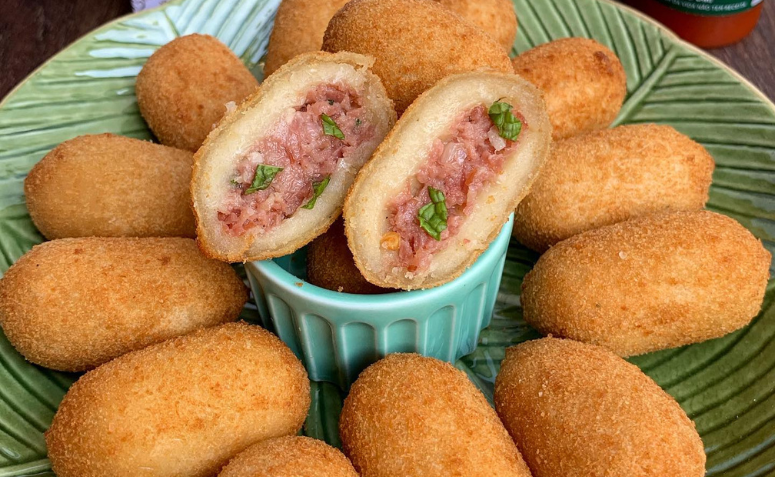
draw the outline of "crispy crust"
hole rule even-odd
[[[268,43],[264,73],[268,76],[299,54],[321,50],[324,34],[330,20],[339,9],[346,4],[348,0],[282,0],[276,14],[273,29]]]
[[[482,30],[493,38],[508,54],[511,50],[516,37],[518,24],[513,2],[509,0],[436,0],[441,4],[453,11]]]
[[[673,210],[701,210],[707,201],[715,163],[704,147],[669,126],[649,124],[623,126],[599,131],[555,142],[546,164],[530,192],[516,209],[513,235],[525,245],[539,252],[578,233],[650,213]]]
[[[193,158],[192,153],[135,139],[109,134],[80,136],[64,142],[55,148],[36,164],[25,179],[24,186],[27,207],[33,221],[42,234],[49,239],[96,236],[134,236],[138,237],[161,236],[195,237],[195,222],[190,206],[189,188]]]
[[[356,264],[365,278],[376,286],[405,289],[431,288],[455,279],[473,263],[500,231],[508,216],[528,192],[548,154],[551,129],[540,94],[533,85],[513,74],[476,72],[453,75],[446,78],[424,93],[412,104],[358,175],[346,199],[344,208],[345,230]],[[380,247],[380,237],[389,230],[383,207],[425,160],[432,141],[440,135],[449,133],[449,123],[463,111],[483,102],[491,103],[505,97],[525,116],[528,126],[521,138],[522,144],[506,162],[501,180],[482,191],[473,217],[468,218],[458,234],[444,251],[438,253],[429,271],[409,277],[402,271],[387,270]]]
[[[218,40],[210,35],[191,34],[174,39],[153,53],[137,76],[136,87],[137,102],[141,113],[151,129],[162,144],[195,152],[213,127],[226,112],[226,103],[233,101],[238,104],[258,88],[258,82],[237,56]]]
[[[664,391],[638,368],[603,348],[567,340],[545,338],[524,343],[508,349],[495,384],[494,400],[498,414],[522,453],[535,477],[585,477],[620,476],[663,477],[667,476],[702,477],[705,473],[705,454],[702,442],[692,422],[674,399]]]
[[[341,212],[341,202],[358,167],[353,162],[366,161],[378,143],[395,123],[395,112],[378,77],[369,70],[373,60],[365,56],[346,52],[334,54],[321,52],[301,54],[282,67],[267,79],[256,94],[244,101],[237,110],[225,116],[195,155],[191,189],[194,213],[197,223],[197,242],[204,253],[209,257],[232,262],[262,260],[286,255],[297,250],[327,230]],[[301,209],[275,229],[261,236],[261,241],[271,241],[270,246],[262,245],[256,236],[251,234],[237,238],[225,238],[218,221],[206,215],[214,212],[218,197],[213,198],[213,182],[221,179],[222,169],[230,166],[235,144],[242,148],[281,118],[284,108],[296,101],[301,101],[310,86],[332,79],[363,82],[365,92],[363,98],[377,128],[376,138],[362,145],[362,150],[348,158],[348,167],[341,166],[333,175],[325,194],[318,199],[315,209],[309,211]],[[325,216],[319,217],[322,210]]]
[[[340,218],[323,234],[311,242],[307,248],[307,281],[313,284],[330,290],[355,294],[377,294],[390,292],[395,290],[382,288],[372,284],[363,277],[355,264],[344,233],[344,224]]]
[[[747,325],[760,310],[768,281],[771,255],[748,230],[731,218],[707,211],[665,213],[637,218],[577,235],[554,246],[540,258],[533,270],[525,277],[522,287],[522,302],[525,320],[540,332],[605,346],[621,356],[630,356],[695,343],[722,336]]]
[[[350,461],[338,450],[317,439],[301,436],[288,436],[263,441],[253,445],[233,458],[218,475],[219,477],[359,477]]]
[[[231,323],[166,341],[120,357],[85,374],[73,385],[65,396],[45,436],[48,453],[54,471],[58,477],[137,477],[139,473],[148,475],[206,477],[214,475],[232,457],[254,443],[273,437],[297,434],[306,418],[310,403],[310,384],[304,367],[289,348],[275,336],[259,327],[241,323]]]
[[[373,70],[382,80],[389,96],[396,104],[396,110],[400,115],[424,91],[449,74],[486,69],[508,73],[514,73],[508,55],[498,43],[477,27],[463,20],[460,16],[435,2],[427,0],[354,0],[349,2],[333,16],[324,36],[323,47],[324,51],[349,51],[370,55],[376,59]]]
[[[340,432],[343,450],[363,477],[426,477],[449,476],[484,477],[529,477],[530,473],[509,435],[482,393],[475,387],[464,373],[447,362],[414,354],[392,354],[363,370],[344,402],[340,420]]]
[[[534,84],[543,91],[553,129],[553,139],[561,139],[608,127],[618,115],[627,91],[625,70],[617,56],[608,48],[594,40],[583,38],[566,38],[540,45],[512,59],[515,72]]]
[[[205,327],[213,326],[237,319],[247,299],[247,289],[232,268],[225,264],[203,257],[191,238],[78,238],[55,240],[38,245],[16,262],[0,281],[0,323],[10,342],[31,362],[57,370],[80,371],[90,369],[128,352]]]

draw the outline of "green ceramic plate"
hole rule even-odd
[[[592,37],[612,48],[620,56],[628,75],[628,96],[617,124],[651,122],[670,124],[705,145],[717,161],[709,207],[737,219],[762,239],[769,250],[775,249],[775,106],[733,72],[640,15],[601,0],[514,0],[521,24],[513,54],[550,40],[570,36]],[[177,0],[159,9],[120,19],[84,37],[39,69],[0,105],[0,272],[43,239],[30,221],[24,203],[22,182],[30,167],[57,144],[80,134],[110,132],[141,138],[151,138],[135,104],[134,80],[144,61],[155,49],[177,36],[195,32],[213,34],[230,46],[259,77],[261,60],[278,0]],[[733,477],[775,475],[775,317],[771,282],[761,315],[747,328],[719,340],[639,357],[633,360],[680,402],[701,433],[708,457],[707,475]],[[43,434],[68,386],[77,376],[53,372],[28,364],[0,334],[0,476],[50,475]],[[522,322],[519,295],[521,281],[538,256],[512,242],[492,326],[483,332],[478,350],[457,363],[488,396],[506,347],[538,335]],[[305,433],[338,444],[336,422],[343,398],[332,385],[313,385],[313,403]],[[255,309],[245,309],[246,318],[254,317]]]

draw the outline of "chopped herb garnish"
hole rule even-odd
[[[249,188],[244,191],[244,195],[250,194],[268,188],[277,174],[283,170],[283,168],[274,166],[259,164],[256,168],[256,174]]]
[[[446,206],[444,193],[441,191],[429,186],[428,192],[432,202],[419,209],[418,216],[420,225],[434,240],[441,241],[440,235],[447,227],[448,210]]]
[[[312,198],[304,205],[301,207],[307,209],[313,209],[315,205],[317,199],[323,192],[326,188],[330,181],[330,176],[326,176],[323,180],[319,182],[315,182],[312,184],[314,193]]]
[[[513,107],[509,104],[504,102],[497,101],[492,104],[488,111],[489,116],[497,128],[501,137],[512,141],[516,141],[522,129],[522,123],[511,111]]]
[[[362,123],[361,119],[360,118],[356,118],[355,124],[356,126],[360,126]]]
[[[241,184],[241,182],[236,179],[232,179],[231,178],[230,183],[236,186],[240,186]]]
[[[333,105],[334,104],[334,100],[331,99],[327,100],[327,101],[329,105]]]
[[[327,135],[333,136],[341,140],[345,139],[344,135],[336,123],[332,118],[325,114],[321,114],[320,118],[322,122],[324,134]]]

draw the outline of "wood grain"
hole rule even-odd
[[[68,45],[93,29],[112,19],[130,12],[130,0],[0,0],[0,64],[4,70],[0,77],[0,98],[5,96],[12,88],[46,60]],[[775,2],[765,1],[762,16],[756,30],[742,42],[732,46],[709,51],[714,55],[740,72],[769,97],[775,100],[775,41]]]

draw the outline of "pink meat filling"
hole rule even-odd
[[[480,192],[502,172],[505,159],[517,145],[517,141],[510,141],[502,138],[490,118],[486,106],[480,105],[461,115],[454,124],[447,140],[437,139],[432,146],[428,159],[415,176],[407,184],[405,188],[388,206],[391,230],[398,233],[400,237],[396,266],[406,268],[410,273],[426,270],[430,264],[433,254],[442,250],[446,247],[450,238],[455,236],[473,207]],[[448,212],[447,227],[440,235],[441,240],[434,239],[420,226],[418,215],[419,209],[431,202],[428,190],[429,186],[444,192]],[[523,117],[515,112],[516,116],[523,122],[523,131],[527,126]]]
[[[335,171],[338,163],[365,142],[373,138],[376,129],[365,121],[366,114],[358,94],[350,87],[340,84],[322,84],[309,92],[303,105],[297,108],[290,121],[278,124],[271,133],[260,140],[238,161],[227,198],[219,209],[218,217],[227,233],[233,236],[240,236],[255,228],[263,232],[271,230],[309,201],[314,195],[313,184],[321,182]],[[245,194],[253,181],[259,164],[284,168],[274,178],[267,189]],[[324,133],[321,114],[330,116],[344,135],[343,140]]]

